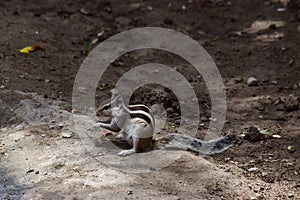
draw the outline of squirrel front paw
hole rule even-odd
[[[101,122],[95,122],[93,125],[94,128],[98,128],[101,127]]]

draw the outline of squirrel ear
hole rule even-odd
[[[115,95],[117,96],[113,96],[112,100],[111,98],[111,104],[110,102],[111,106],[112,107],[118,106],[123,104],[123,100],[121,96],[122,95]]]

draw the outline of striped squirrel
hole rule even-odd
[[[209,141],[204,141],[187,135],[179,134],[169,134],[156,140],[153,140],[155,121],[150,109],[146,106],[141,104],[135,105],[130,105],[126,106],[121,95],[117,91],[116,89],[111,90],[112,95],[111,100],[103,105],[100,105],[96,111],[96,115],[104,116],[108,114],[111,118],[110,123],[99,121],[97,121],[95,125],[114,132],[122,132],[116,137],[125,140],[133,148],[129,150],[123,150],[117,154],[120,156],[125,156],[148,149],[163,149],[186,150],[191,150],[201,154],[206,154],[208,155],[223,152],[234,144],[237,138],[235,134],[228,134],[225,136]]]

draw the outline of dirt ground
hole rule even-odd
[[[97,0],[36,1],[6,0],[0,2],[0,137],[0,199],[300,199],[300,114],[299,110],[300,92],[300,2],[285,0],[236,0],[230,1],[216,0],[140,1],[128,0]],[[177,160],[164,168],[145,173],[133,173],[115,168],[103,167],[81,144],[77,135],[67,138],[61,136],[62,131],[71,127],[72,94],[74,81],[79,67],[90,49],[89,44],[94,41],[93,47],[113,35],[128,29],[147,26],[162,27],[176,30],[188,35],[202,45],[212,57],[220,70],[226,88],[227,100],[227,114],[224,132],[231,131],[239,135],[239,140],[235,146],[220,154],[203,158],[190,152],[173,153],[179,156]],[[162,63],[176,68],[194,87],[202,113],[198,137],[203,138],[208,126],[210,115],[210,99],[205,83],[195,75],[196,71],[184,60],[166,52],[150,50],[142,50],[122,56],[109,67],[100,81],[96,97],[97,104],[110,97],[109,91],[123,74],[135,66],[150,62]],[[141,88],[132,95],[131,103],[144,103],[150,106],[159,100],[167,110],[168,122],[161,132],[162,136],[177,129],[180,116],[178,102],[172,94],[165,90],[153,98],[144,92],[150,88]],[[18,51],[27,45],[41,44],[44,48],[28,54],[22,54]],[[253,75],[258,81],[256,85],[248,86],[247,81]],[[161,153],[154,151],[144,154],[148,156]],[[169,156],[163,150],[161,156]]]

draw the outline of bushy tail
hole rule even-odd
[[[222,152],[229,148],[236,142],[237,138],[237,136],[233,134],[228,134],[225,136],[218,138],[214,140],[207,141],[203,141],[199,139],[189,136],[181,134],[170,134],[164,137],[163,136],[164,143],[157,146],[159,149],[186,150],[191,150],[199,153],[200,154],[204,154],[209,155]]]

